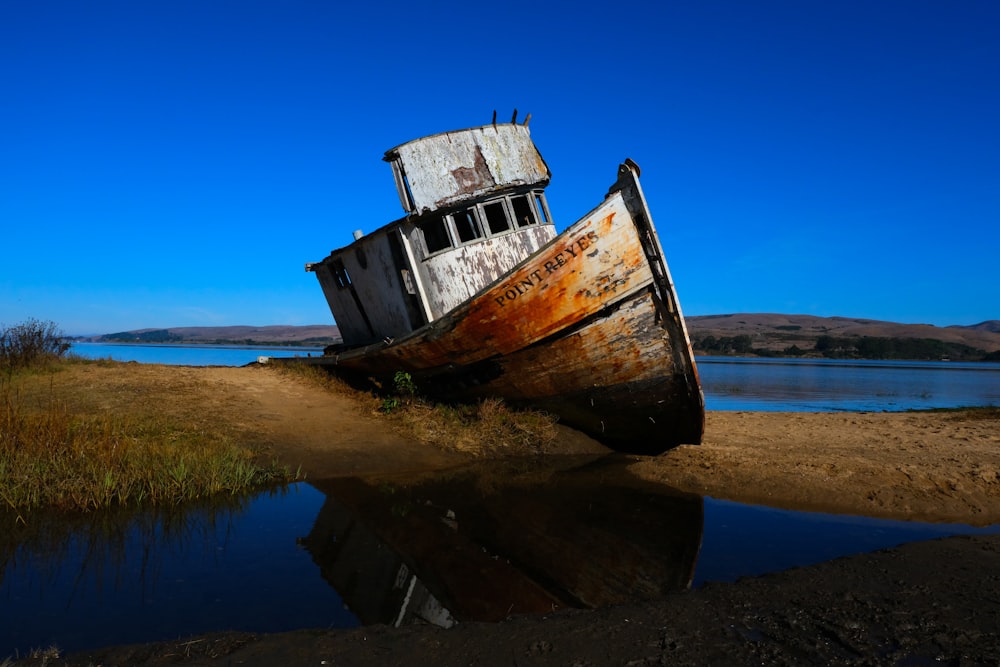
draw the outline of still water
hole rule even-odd
[[[696,361],[709,410],[822,411],[882,411],[1000,405],[1000,363],[986,363],[850,360],[738,358],[730,357],[698,357]]]
[[[69,650],[126,642],[142,642],[175,638],[214,628],[251,630],[266,626],[281,629],[335,625],[346,628],[357,622],[343,607],[335,590],[319,584],[308,554],[298,547],[296,540],[310,530],[320,498],[312,487],[296,484],[287,489],[209,505],[193,505],[167,512],[96,512],[68,519],[52,515],[29,515],[26,525],[0,513],[0,660],[14,653],[52,645]]]
[[[201,366],[242,366],[256,361],[259,356],[290,357],[314,355],[322,355],[323,348],[301,347],[198,345],[154,344],[121,344],[73,342],[70,348],[70,353],[89,359],[111,359],[117,361],[134,361],[142,363]]]
[[[712,581],[725,581],[944,535],[1000,531],[959,525],[910,523],[776,510],[699,497],[635,480],[625,470],[626,461],[614,455],[597,460],[568,462],[550,474],[539,475],[520,462],[517,469],[472,470],[405,489],[348,478],[301,484],[216,506],[193,506],[167,513],[93,514],[68,521],[36,516],[26,525],[5,522],[0,543],[0,658],[53,644],[66,652],[122,643],[171,640],[205,632],[231,630],[274,632],[298,628],[349,628],[360,624],[428,622],[446,627],[467,620],[498,620],[512,613],[548,612],[553,608],[590,608],[651,598]]]

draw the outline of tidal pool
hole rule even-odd
[[[632,478],[620,457],[613,455],[597,460],[500,463],[404,483],[346,478],[303,483],[250,497],[162,512],[105,512],[70,518],[33,514],[25,525],[5,518],[0,545],[0,658],[54,645],[67,652],[115,644],[170,640],[206,632],[229,630],[276,632],[299,628],[346,628],[368,623],[428,622],[446,626],[466,620],[497,620],[510,614],[541,612],[568,607],[588,608],[658,597],[680,589],[800,566],[917,540],[962,533],[997,532],[997,527],[978,529],[963,525],[911,523],[769,509],[689,495]]]

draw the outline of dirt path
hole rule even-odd
[[[302,380],[261,367],[230,368],[213,367],[184,370],[202,376],[210,392],[231,396],[233,406],[240,406],[231,416],[259,434],[266,443],[268,453],[293,470],[301,469],[310,479],[350,475],[391,474],[438,469],[460,464],[468,459],[442,448],[415,445],[398,434],[365,404],[348,394],[322,391]]]

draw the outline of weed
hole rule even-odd
[[[394,386],[397,393],[401,395],[411,397],[416,395],[417,389],[415,384],[410,374],[403,371],[397,371],[394,376]]]
[[[393,383],[395,395],[386,397],[382,400],[380,411],[384,413],[388,413],[410,404],[416,396],[417,392],[417,387],[410,374],[403,371],[397,371],[394,376]]]

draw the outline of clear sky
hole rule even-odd
[[[1000,6],[995,0],[816,0],[467,3],[309,0],[0,0],[0,324],[13,325],[29,317],[54,321],[69,335],[150,327],[332,323],[321,290],[302,266],[349,242],[352,229],[372,230],[403,215],[383,151],[419,136],[474,126],[530,112],[532,136],[553,173],[548,199],[560,231],[599,203],[625,156],[636,160],[685,315],[768,312],[861,317],[911,323],[970,324],[1000,317]]]

